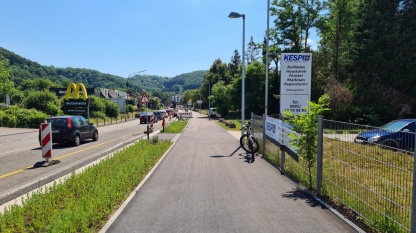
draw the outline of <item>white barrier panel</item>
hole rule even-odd
[[[49,123],[42,123],[41,126],[41,140],[42,154],[42,158],[46,159],[47,160],[51,158],[52,156],[52,141],[51,128],[51,124]]]
[[[180,118],[192,118],[192,112],[179,112],[178,114]]]

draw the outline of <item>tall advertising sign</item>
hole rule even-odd
[[[65,106],[65,114],[70,115],[81,115],[87,118],[89,118],[89,104],[90,104],[87,92],[85,86],[81,83],[76,84],[72,83],[71,82],[68,86],[66,93],[64,102]],[[82,91],[82,99],[80,99],[80,88]],[[71,98],[71,95],[73,91],[73,98]]]
[[[309,112],[309,105],[311,90],[312,57],[312,53],[282,53],[281,58],[281,83],[280,112],[282,113],[286,111],[286,110],[291,112],[296,115]]]

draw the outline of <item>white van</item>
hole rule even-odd
[[[220,117],[222,116],[218,113],[217,112],[215,107],[213,107],[209,109],[209,111],[208,116],[211,117]]]

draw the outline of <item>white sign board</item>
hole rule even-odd
[[[127,108],[126,107],[126,99],[124,98],[112,98],[108,100],[110,101],[117,104],[119,107],[120,114],[121,113],[126,113]]]
[[[308,110],[303,111],[309,107],[311,88],[312,60],[312,53],[281,53],[281,97],[280,112],[283,113],[286,109],[297,115],[303,112],[308,112]]]
[[[308,113],[308,101],[310,100],[309,95],[286,95],[285,98],[281,98],[280,105],[284,112],[285,110],[289,111],[296,115],[300,114],[301,113]]]
[[[281,120],[269,117],[266,117],[266,135],[277,141],[279,144],[287,146],[288,148],[294,152],[297,152],[297,148],[290,144],[292,139],[289,136],[289,134],[299,135],[294,131],[292,130],[290,125],[287,123]]]

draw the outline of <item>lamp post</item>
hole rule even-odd
[[[210,82],[208,82],[209,88],[209,96],[208,94],[209,106],[208,113],[209,119],[210,121],[210,115],[211,117],[210,110],[210,88],[211,90],[210,86]]]
[[[240,14],[235,12],[231,12],[228,17],[231,18],[243,18],[243,26],[242,53],[242,99],[241,108],[242,114],[241,119],[242,125],[244,125],[245,119],[245,14]],[[242,136],[244,134],[244,130],[242,126],[242,130],[241,132]]]
[[[134,75],[140,73],[144,72],[147,70],[143,70],[141,71],[135,72],[128,75],[126,83],[126,87],[129,88],[129,78]],[[129,95],[128,93],[128,89],[127,91],[126,102],[128,104]],[[126,113],[128,116],[128,107],[126,104]]]
[[[209,104],[208,113],[209,121],[210,119],[210,88],[211,90],[210,86],[210,82],[204,84],[208,84],[209,88],[209,92],[208,96]]]
[[[270,0],[268,0],[267,3],[267,20],[266,39],[266,65],[265,90],[265,117],[267,116],[268,112],[268,85],[269,67],[269,24],[270,6]]]

